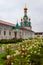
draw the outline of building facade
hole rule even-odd
[[[42,38],[43,36],[43,32],[35,32],[35,38],[40,37],[38,38]]]
[[[32,28],[30,20],[31,20],[27,15],[27,7],[25,7],[24,10],[24,15],[22,19],[21,20],[20,24],[19,26],[18,21],[16,25],[11,23],[10,23],[0,20],[0,40],[3,39],[8,39],[19,38],[26,39],[30,38],[34,38],[34,31],[32,31]]]

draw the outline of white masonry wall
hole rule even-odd
[[[11,26],[8,26],[0,24],[0,39],[10,39],[14,37],[13,30]],[[6,35],[4,35],[4,31],[6,31]],[[11,35],[9,35],[9,32],[11,32]]]
[[[17,33],[17,38],[27,39],[32,38],[36,37],[34,36],[34,32],[29,31],[25,30],[18,30]]]
[[[43,32],[41,35],[37,34],[36,36],[35,34],[35,38],[40,37],[38,38],[43,38]]]
[[[25,30],[16,29],[12,29],[12,27],[10,26],[0,24],[0,40],[3,39],[10,39],[15,38],[15,31],[16,33],[16,38],[20,38],[25,39],[33,38],[34,36],[34,32],[29,31]],[[4,31],[6,31],[6,35],[4,35]],[[9,32],[11,32],[11,35],[9,35]]]

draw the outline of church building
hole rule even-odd
[[[25,39],[34,38],[34,31],[32,31],[31,20],[27,15],[27,10],[28,10],[26,6],[25,5],[24,11],[24,15],[22,19],[21,18],[20,26],[17,21],[16,25],[11,23],[10,23],[0,20],[0,40],[3,39],[7,39],[20,38]]]

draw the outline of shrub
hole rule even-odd
[[[4,39],[0,40],[0,43],[4,44],[13,43],[22,42],[24,40],[22,38],[18,39],[14,38],[15,39]]]

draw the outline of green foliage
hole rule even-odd
[[[2,44],[7,44],[12,43],[10,44],[14,43],[21,42],[24,40],[20,38],[21,39],[17,39],[15,38],[13,39],[8,39],[0,40],[0,46],[2,42]]]
[[[13,65],[30,65],[31,64],[31,65],[43,65],[43,39],[42,38],[35,38],[35,39],[24,40],[22,42],[18,42],[18,44],[11,44],[10,45],[8,44],[4,46],[4,48],[5,50],[4,50],[4,53],[1,54],[0,56],[0,65],[1,65],[1,63],[2,63],[2,65],[11,65],[11,63],[13,63]],[[10,58],[9,59],[6,59],[7,55],[10,55]],[[14,49],[12,50],[12,49]],[[2,61],[3,60],[3,61]],[[3,62],[3,63],[2,62]]]

